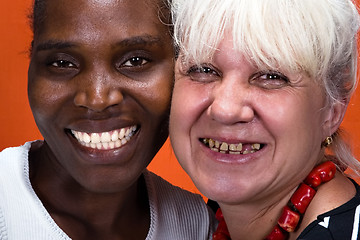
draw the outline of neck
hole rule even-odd
[[[223,210],[219,209],[216,214],[216,218],[220,221],[216,231],[213,236],[217,239],[231,239],[246,239],[295,239],[305,226],[301,223],[302,218],[308,219],[305,222],[310,220],[316,212],[311,210],[305,214],[307,208],[311,209],[311,203],[320,185],[326,183],[334,178],[336,174],[336,167],[334,163],[329,161],[320,164],[313,169],[299,186],[292,194],[290,199],[283,209],[281,210],[274,228],[269,234],[264,235],[264,232],[267,232],[266,226],[269,226],[269,223],[274,222],[274,213],[278,212],[278,208],[286,198],[282,197],[274,204],[267,205],[275,207],[267,207],[263,208],[254,202],[249,205],[254,207],[245,208],[243,203],[229,209],[229,206],[219,203]],[[335,180],[327,186],[328,192],[332,184],[335,190],[340,187],[335,187],[338,181]],[[261,226],[262,228],[257,231],[253,226]],[[256,214],[250,215],[255,210]],[[316,197],[313,205],[317,202]],[[226,221],[230,222],[227,227]],[[236,227],[243,223],[247,224]],[[240,222],[237,220],[240,215]],[[261,210],[256,212],[256,208]],[[265,199],[274,199],[268,197]],[[325,211],[329,206],[324,208]]]
[[[264,239],[272,230],[274,226],[277,222],[278,218],[282,211],[282,210],[289,200],[292,194],[296,189],[297,185],[294,188],[286,193],[277,196],[278,198],[272,200],[271,202],[268,198],[263,201],[260,201],[248,203],[244,203],[236,205],[231,205],[224,203],[219,203],[221,209],[229,231],[232,240],[236,240],[239,239],[243,240],[250,239]]]
[[[30,170],[30,181],[36,193],[49,213],[58,225],[62,229],[71,237],[79,239],[83,239],[87,238],[86,234],[90,234],[99,238],[111,238],[115,235],[124,235],[129,237],[128,232],[134,229],[139,229],[139,233],[146,236],[150,224],[150,220],[148,198],[144,179],[141,177],[127,188],[117,192],[105,193],[94,192],[87,189],[82,186],[64,170],[60,171],[58,167],[54,167],[53,161],[49,160],[45,155],[35,151],[29,154]]]

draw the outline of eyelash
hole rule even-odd
[[[133,57],[132,57],[128,59],[123,63],[118,67],[120,67],[124,66],[125,67],[141,67],[151,62],[151,60],[145,57],[137,56]],[[135,64],[141,60],[140,65],[135,65]]]
[[[57,61],[52,61],[47,65],[57,68],[75,68],[77,67],[76,64],[72,63],[71,61],[63,60],[55,60]]]
[[[216,81],[219,77],[220,79],[221,75],[217,69],[215,67],[207,65],[202,66],[195,65],[193,66],[192,66],[186,71],[186,75],[190,77],[193,81],[204,82],[209,82]]]
[[[196,73],[201,73],[208,74],[209,72],[216,73],[216,74],[213,75],[217,75],[217,73],[217,72],[210,67],[208,66],[192,66],[192,68],[191,66],[187,72],[187,74]]]
[[[255,85],[260,85],[265,88],[272,89],[274,89],[282,87],[288,85],[290,82],[289,78],[287,77],[283,74],[279,72],[275,71],[266,71],[264,72],[260,72],[255,74],[250,78],[250,82],[254,82]]]

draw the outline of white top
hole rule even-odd
[[[32,188],[29,178],[28,152],[32,143],[29,142],[20,147],[7,148],[0,153],[0,240],[45,240],[58,239],[67,240],[71,239],[53,220]],[[181,189],[172,185],[153,173],[146,170],[144,174],[148,192],[151,220],[149,231],[146,240],[192,240],[211,239],[214,226],[214,217],[200,196]]]

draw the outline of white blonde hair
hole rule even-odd
[[[331,105],[335,102],[347,103],[356,87],[357,53],[357,34],[360,23],[358,12],[353,1],[349,0],[173,0],[171,5],[173,18],[175,43],[184,60],[198,63],[207,62],[212,58],[225,33],[233,34],[234,52],[240,52],[258,66],[274,69],[283,69],[294,72],[305,72],[322,86]],[[359,170],[359,163],[352,155],[350,149],[337,131],[333,136],[334,142],[331,149],[341,163]]]

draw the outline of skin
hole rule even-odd
[[[31,108],[36,122],[44,138],[44,142],[33,144],[30,154],[30,180],[37,194],[56,223],[73,239],[145,239],[149,228],[150,216],[146,189],[141,174],[167,138],[167,127],[171,90],[173,82],[173,50],[169,30],[158,18],[158,1],[152,0],[119,1],[111,0],[67,0],[57,1],[48,1],[45,11],[46,18],[35,34],[29,69],[28,95]],[[70,130],[89,133],[101,133],[136,125],[138,129],[125,145],[112,149],[94,149],[81,145]]]
[[[327,105],[325,95],[321,87],[304,73],[294,73],[284,70],[260,69],[238,52],[234,52],[231,36],[225,36],[212,60],[202,64],[202,68],[183,63],[180,53],[175,69],[175,82],[170,119],[170,136],[173,147],[179,162],[192,179],[197,187],[205,196],[218,202],[224,214],[232,239],[264,239],[274,226],[280,213],[297,187],[312,169],[316,165],[324,160],[324,150],[321,146],[321,142],[335,131],[341,122],[346,106],[341,104]],[[355,194],[354,187],[343,175],[339,174],[332,182],[318,191],[319,196],[314,199],[312,205],[321,205],[321,208],[312,208],[305,216],[302,227],[315,219],[317,214],[346,202]],[[202,142],[205,137],[231,144],[243,143],[243,146],[260,143],[260,150],[249,154],[233,155],[213,151]],[[323,199],[337,199],[330,203],[318,203]],[[291,235],[296,237],[301,231]]]

